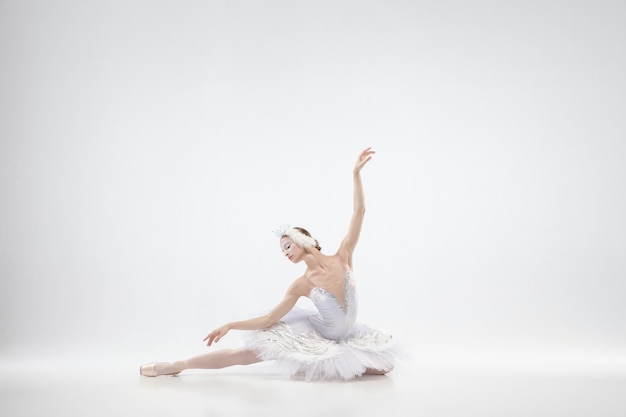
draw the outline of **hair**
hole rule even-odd
[[[317,239],[312,238],[312,235],[305,229],[301,227],[293,227],[293,229],[297,230],[302,233],[306,236],[311,238],[315,240],[315,244],[314,248],[321,252],[321,248]],[[284,235],[282,236],[286,236],[288,235]]]

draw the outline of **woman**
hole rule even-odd
[[[265,315],[241,321],[227,323],[208,334],[204,339],[209,347],[217,342],[231,330],[252,330],[243,348],[220,350],[173,363],[161,362],[146,364],[139,369],[143,376],[172,375],[187,369],[216,369],[234,365],[245,365],[267,360],[275,360],[286,367],[290,375],[303,374],[307,381],[330,379],[349,380],[364,374],[385,374],[393,369],[394,360],[399,352],[389,336],[356,322],[358,307],[353,272],[353,254],[359,238],[365,213],[364,197],[360,171],[371,159],[374,151],[367,147],[359,156],[353,171],[354,179],[354,211],[347,234],[334,255],[323,255],[318,243],[305,229],[285,227],[278,231],[282,253],[293,263],[305,262],[306,268],[304,274],[292,283],[281,302]],[[318,310],[305,312],[293,308],[300,297],[309,297]]]

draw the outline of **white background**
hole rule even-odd
[[[333,252],[347,229],[352,207],[351,169],[359,151],[370,145],[378,152],[363,172],[368,212],[354,264],[361,297],[361,320],[391,333],[420,358],[432,352],[451,352],[462,356],[529,353],[620,356],[625,353],[626,279],[626,35],[624,2],[612,1],[308,1],[121,1],[3,1],[0,6],[0,350],[3,359],[32,355],[46,358],[80,356],[137,362],[204,352],[201,337],[226,321],[246,318],[271,308],[304,267],[284,260],[272,230],[283,223],[306,227],[318,238],[325,253]],[[231,334],[225,344],[237,344],[239,335]]]

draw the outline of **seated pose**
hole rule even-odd
[[[154,362],[141,366],[140,373],[145,376],[174,375],[188,369],[216,369],[234,365],[243,365],[272,360],[286,369],[289,375],[302,375],[306,381],[319,380],[350,380],[364,374],[382,375],[394,369],[394,361],[400,352],[390,336],[356,321],[358,307],[353,265],[353,253],[358,241],[365,213],[364,197],[360,172],[375,152],[369,148],[361,152],[353,171],[354,181],[354,211],[347,234],[334,255],[323,255],[317,241],[303,228],[286,226],[277,231],[282,252],[293,263],[306,262],[305,273],[291,284],[281,302],[265,315],[241,321],[230,322],[214,330],[205,337],[208,346],[216,343],[231,330],[249,330],[243,348],[218,350],[187,359],[173,362]],[[294,307],[299,297],[308,297],[317,309],[309,311]]]

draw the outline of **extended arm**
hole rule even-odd
[[[370,147],[361,152],[353,171],[354,189],[353,194],[354,204],[354,208],[348,232],[342,242],[338,251],[339,255],[343,257],[351,267],[352,264],[352,255],[359,238],[363,222],[365,211],[365,205],[363,187],[360,172],[365,165],[372,157],[375,152]]]
[[[290,286],[281,302],[276,305],[271,311],[264,315],[246,320],[231,322],[222,326],[208,334],[203,340],[206,341],[208,346],[211,346],[213,342],[217,343],[229,330],[257,330],[270,327],[276,323],[288,312],[293,308],[300,296],[305,295],[303,291],[303,286],[300,278]]]

